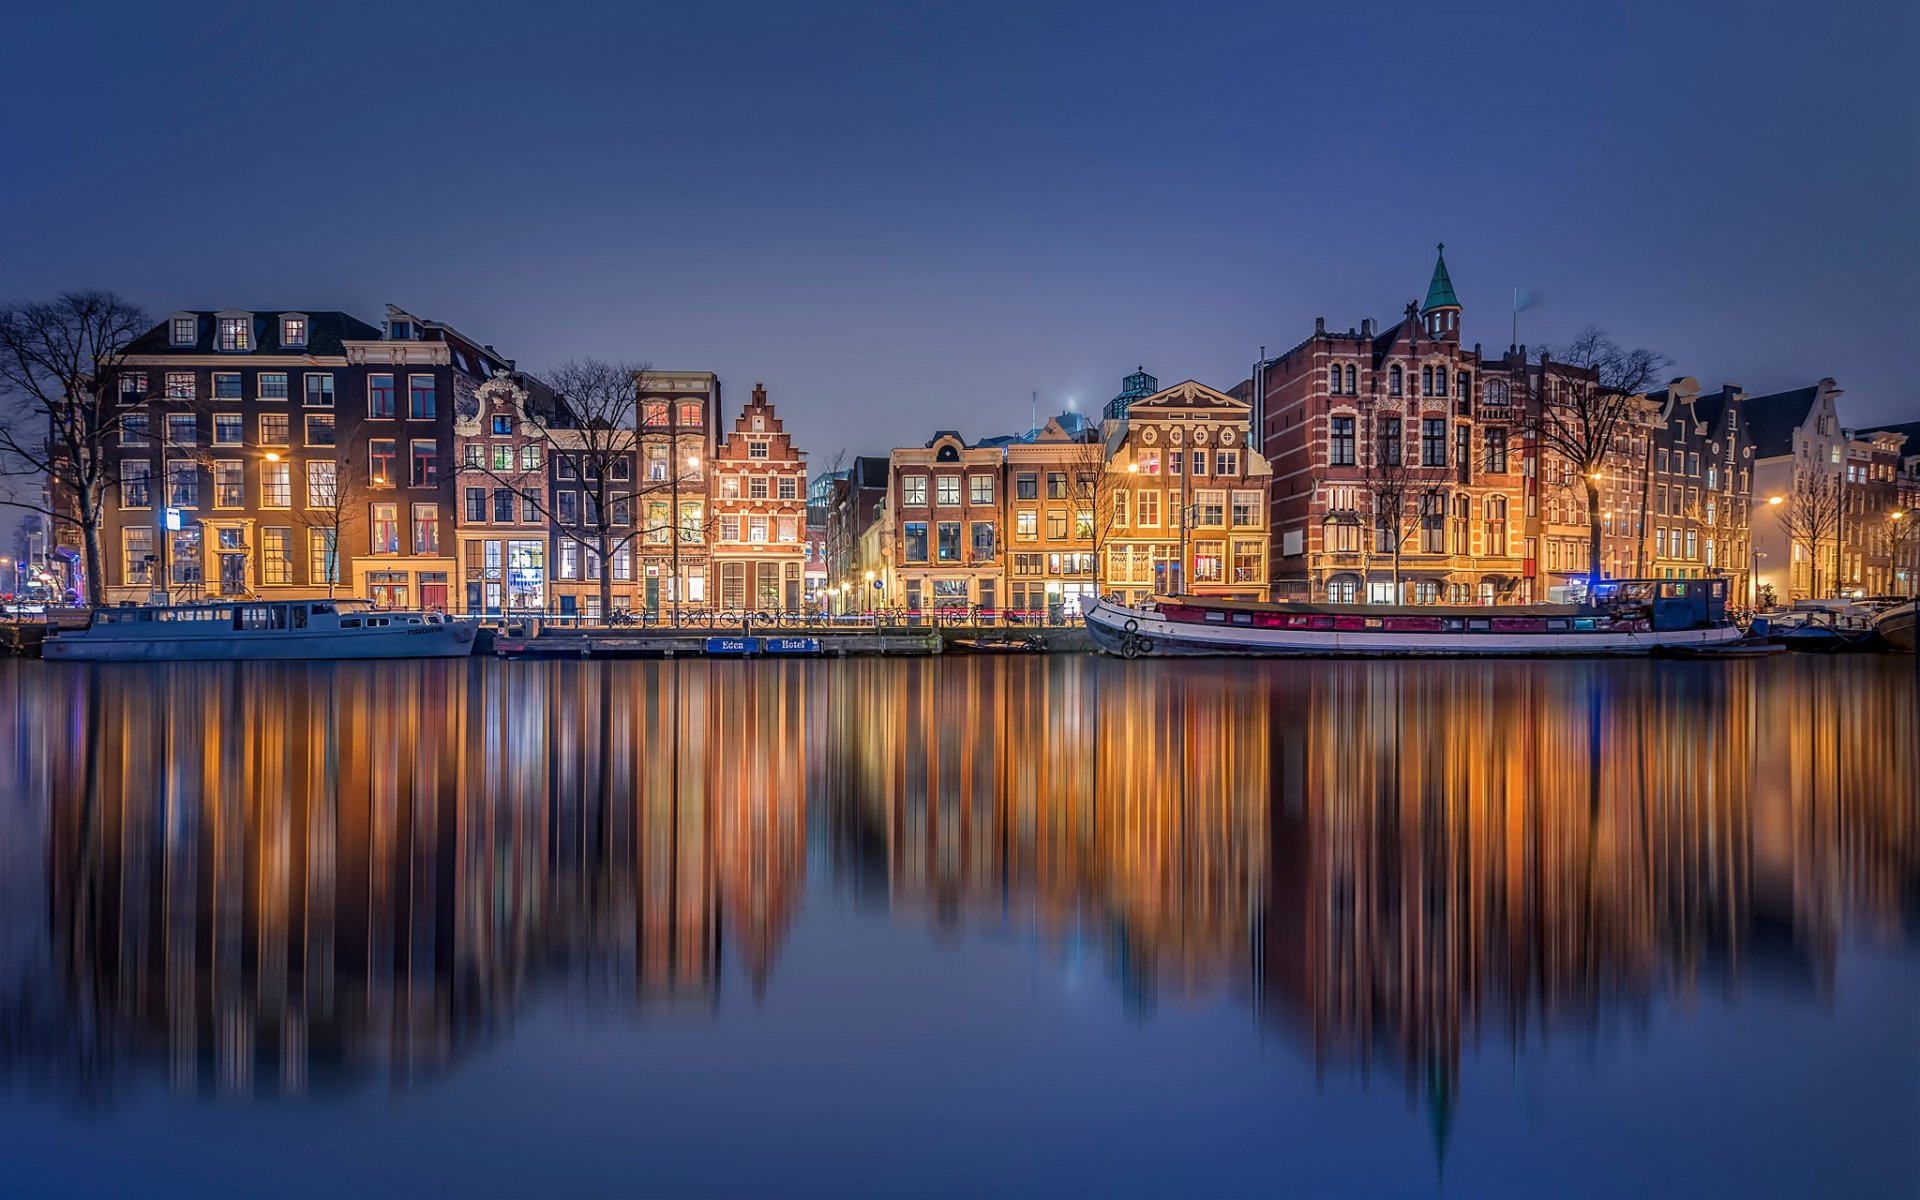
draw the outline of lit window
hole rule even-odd
[[[223,351],[245,351],[252,349],[251,336],[251,319],[247,317],[221,317],[219,321],[219,335],[218,348]]]
[[[304,347],[307,343],[307,320],[303,317],[290,317],[283,318],[281,343],[287,347]]]
[[[171,343],[176,346],[191,345],[197,341],[197,319],[192,316],[175,316],[171,322]]]
[[[311,460],[306,464],[307,484],[307,507],[319,509],[333,509],[337,502],[337,463],[325,460]]]
[[[371,505],[371,540],[370,553],[377,555],[397,555],[400,551],[397,505],[389,502]]]

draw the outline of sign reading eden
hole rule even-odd
[[[737,637],[709,637],[706,641],[706,653],[710,655],[745,655],[759,652],[761,639]]]

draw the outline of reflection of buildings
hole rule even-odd
[[[1914,692],[1895,669],[1796,661],[1792,680],[1740,672],[1650,671],[1642,664],[1495,666],[1448,664],[1332,664],[1276,694],[1271,711],[1276,770],[1273,863],[1261,948],[1262,1010],[1297,1028],[1323,1062],[1397,1062],[1411,1087],[1451,1095],[1463,1044],[1492,1029],[1517,1045],[1565,1024],[1592,1025],[1668,989],[1684,996],[1712,981],[1722,988],[1789,982],[1829,995],[1839,940],[1856,925],[1881,934],[1903,933],[1920,908],[1920,822],[1910,801],[1916,748],[1891,732],[1915,727]]]
[[[306,1087],[309,1074],[437,1067],[513,1013],[535,979],[550,979],[615,1004],[707,1010],[717,1001],[723,926],[739,944],[752,986],[761,991],[804,887],[804,755],[797,747],[794,673],[769,668],[748,691],[712,688],[707,670],[634,666],[641,679],[569,666],[384,664],[377,668],[178,668],[126,677],[129,685],[59,696],[48,711],[70,711],[72,735],[52,767],[53,825],[47,840],[52,914],[75,1013],[100,1020],[129,1051],[167,1055],[183,1084],[214,1072],[225,1087]]]
[[[1181,668],[1131,673],[1105,661],[1052,659],[1042,662],[848,663],[857,709],[841,709],[860,737],[828,739],[834,800],[858,807],[861,825],[883,843],[894,910],[922,914],[948,937],[967,927],[1031,926],[1063,953],[1097,941],[1133,1003],[1148,1002],[1160,982],[1190,987],[1243,972],[1252,911],[1247,898],[1265,885],[1264,784],[1268,770],[1256,689]]]
[[[1844,938],[1906,938],[1920,912],[1920,816],[1911,799],[1920,752],[1911,664],[1893,660],[1781,661],[1761,671],[1636,663],[1127,664],[1088,658],[802,662],[450,663],[327,668],[183,666],[118,674],[0,675],[0,751],[41,801],[0,810],[1,858],[16,879],[18,837],[43,850],[30,905],[0,886],[8,1023],[0,1029],[0,1076],[17,1046],[59,1047],[90,1083],[118,1057],[169,1060],[178,1081],[292,1087],[372,1070],[432,1070],[506,1025],[538,989],[562,987],[611,1011],[711,1013],[734,963],[756,996],[766,994],[810,881],[928,926],[944,941],[1027,932],[1061,961],[1098,957],[1135,1013],[1167,994],[1239,995],[1335,1070],[1389,1066],[1445,1116],[1464,1052],[1486,1037],[1514,1045],[1635,1014],[1667,994],[1785,985],[1824,1002]]]

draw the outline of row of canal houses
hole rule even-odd
[[[379,327],[344,312],[183,311],[175,313],[133,343],[114,379],[117,488],[103,532],[109,600],[357,596],[385,605],[478,613],[529,610],[594,617],[603,607],[662,610],[677,604],[794,611],[806,604],[806,464],[761,386],[737,411],[724,408],[718,376],[701,371],[636,371],[631,403],[583,416],[539,378],[452,326],[390,306]]]
[[[1436,259],[1425,298],[1384,329],[1367,319],[1342,334],[1318,320],[1311,334],[1222,392],[1191,380],[1165,389],[1143,368],[1127,378],[1096,427],[1069,413],[1024,435],[969,444],[951,430],[884,457],[860,458],[815,491],[824,516],[828,603],[849,607],[1072,609],[1075,595],[1092,590],[1136,599],[1156,591],[1338,602],[1496,604],[1564,600],[1581,594],[1592,565],[1587,478],[1537,437],[1549,409],[1595,384],[1593,373],[1514,344],[1493,355],[1463,341],[1463,311],[1442,253]],[[1608,578],[1728,578],[1733,595],[1749,605],[1831,594],[1910,595],[1920,574],[1920,538],[1912,536],[1920,500],[1920,422],[1858,430],[1842,425],[1834,380],[1763,396],[1683,377],[1632,399],[1592,480],[1600,500],[1600,573]],[[1834,509],[1811,523],[1801,509]]]
[[[109,599],[355,596],[388,605],[484,614],[530,611],[595,618],[606,611],[1007,611],[1066,616],[1093,590],[1136,600],[1158,593],[1385,603],[1526,603],[1577,595],[1590,567],[1586,480],[1534,437],[1545,411],[1592,376],[1516,345],[1494,354],[1463,340],[1463,308],[1440,256],[1423,300],[1390,326],[1314,331],[1225,390],[1189,380],[1164,389],[1142,366],[1096,419],[1070,411],[1021,433],[969,441],[956,429],[814,476],[763,387],[729,409],[713,372],[638,369],[619,406],[589,412],[477,338],[391,305],[378,326],[343,312],[177,311],[134,343],[115,379],[118,481],[103,535]],[[1748,603],[1842,592],[1906,594],[1920,575],[1920,423],[1861,430],[1842,425],[1834,380],[1762,397],[1681,377],[1636,399],[1597,472],[1606,577],[1726,577]],[[1824,482],[1839,499],[1830,524],[1808,534],[1795,499]]]

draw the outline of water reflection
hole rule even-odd
[[[782,954],[808,900],[883,909],[947,942],[1021,936],[1064,964],[1096,963],[1143,1022],[1163,1003],[1225,997],[1307,1049],[1324,1071],[1388,1074],[1446,1122],[1465,1048],[1493,1038],[1521,1050],[1543,1037],[1640,1021],[1651,1004],[1760,985],[1830,1002],[1839,947],[1856,937],[1907,947],[1920,906],[1915,676],[1901,659],[1737,664],[1167,664],[1054,659],[802,663],[462,664],[93,670],[18,663],[0,670],[0,749],[15,781],[1,808],[0,1070],[101,1102],[130,1069],[194,1090],[295,1092],[430,1075],[510,1028],[533,995],[553,990],[595,1010],[640,1020],[706,1019],[729,978],[774,1004]]]

